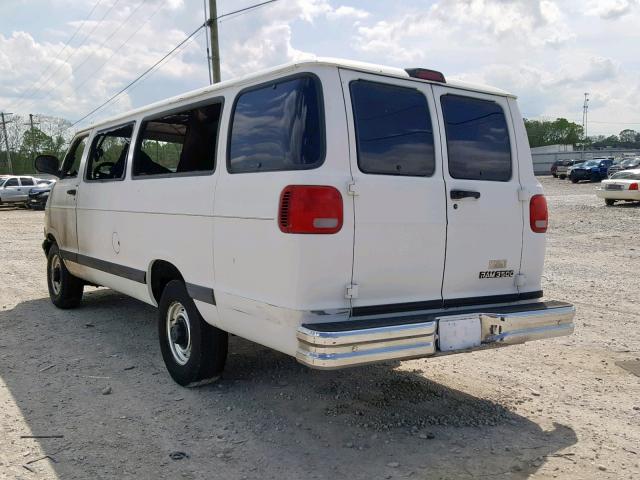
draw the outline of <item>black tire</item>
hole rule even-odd
[[[558,175],[554,173],[553,175],[552,173],[553,178],[558,178]]]
[[[605,199],[605,202],[606,206],[613,206],[615,202],[615,200],[613,199]]]
[[[578,178],[577,178],[573,176],[570,177],[571,182],[575,184],[579,182]]]
[[[566,175],[559,175],[559,178],[563,180],[566,179]]]
[[[74,276],[68,271],[60,254],[58,246],[54,243],[50,248],[47,257],[47,280],[49,295],[52,302],[57,308],[66,309],[76,308],[81,302],[83,294],[84,282],[80,279]]]
[[[228,346],[228,334],[221,330],[206,323],[199,313],[193,301],[190,297],[183,282],[179,280],[172,280],[164,288],[159,305],[158,328],[161,352],[167,369],[175,382],[182,386],[192,387],[210,383],[218,379],[223,371],[227,356]]]

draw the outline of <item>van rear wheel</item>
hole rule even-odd
[[[58,246],[54,243],[50,248],[47,257],[47,280],[49,295],[52,302],[56,307],[63,309],[69,309],[77,307],[81,302],[83,294],[84,282],[80,279],[74,276],[68,271],[60,254]]]
[[[174,381],[182,386],[192,387],[210,383],[218,379],[223,371],[226,360],[228,347],[228,337],[227,333],[205,322],[188,293],[185,284],[179,280],[172,280],[164,288],[159,305],[158,329],[161,351],[166,367]]]
[[[613,199],[605,199],[605,202],[606,206],[613,206],[615,202],[615,200]]]

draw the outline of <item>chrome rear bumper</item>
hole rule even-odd
[[[332,369],[390,360],[397,360],[435,355],[467,352],[481,349],[518,344],[534,340],[569,335],[574,331],[573,319],[575,315],[575,306],[562,302],[539,302],[534,304],[520,305],[491,309],[481,306],[475,311],[469,310],[450,312],[440,312],[418,316],[368,320],[357,319],[344,322],[301,325],[297,331],[298,347],[296,357],[299,362],[313,368]],[[441,350],[439,344],[440,322],[447,322],[447,344],[452,345],[452,332],[460,331],[465,337],[460,343],[460,348]],[[452,320],[461,320],[465,324],[473,328],[451,329]]]

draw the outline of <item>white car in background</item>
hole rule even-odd
[[[602,181],[601,186],[596,189],[596,195],[605,200],[606,205],[611,206],[617,201],[640,201],[640,169],[633,169],[615,173],[611,178]]]
[[[0,176],[0,204],[6,204],[10,203],[17,204],[24,203],[28,200],[28,196],[30,189],[36,186],[39,179],[29,176]]]

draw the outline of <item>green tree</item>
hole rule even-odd
[[[525,125],[531,147],[535,147],[555,144],[574,145],[580,142],[582,138],[583,132],[582,126],[563,118],[558,118],[552,121],[529,120],[525,119]]]
[[[627,144],[631,144],[636,143],[638,135],[638,134],[639,133],[634,130],[630,129],[625,129],[620,132],[619,137],[620,142]]]

